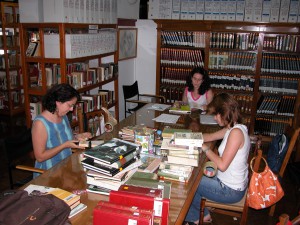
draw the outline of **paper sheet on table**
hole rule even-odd
[[[165,114],[161,114],[161,115],[153,119],[154,120],[157,122],[168,123],[169,123],[173,124],[177,122],[180,116],[178,115]]]
[[[151,106],[147,108],[150,109],[158,111],[163,111],[169,108],[170,106],[171,105],[161,104],[154,104]]]
[[[214,115],[209,115],[203,114],[205,115],[201,114],[200,115],[200,124],[212,125],[216,125],[217,123],[218,122],[214,119]]]

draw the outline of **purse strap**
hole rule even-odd
[[[251,159],[250,163],[250,167],[252,172],[256,172],[253,170],[253,164],[254,160],[258,157],[256,156],[255,156]],[[268,166],[266,159],[262,156],[261,155],[261,159],[264,160],[266,166]]]

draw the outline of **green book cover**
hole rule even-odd
[[[113,139],[108,141],[102,144],[92,148],[85,151],[84,150],[84,155],[91,158],[95,159],[107,164],[111,164],[118,161],[122,159],[126,156],[138,150],[139,149],[139,145],[126,141],[115,138]]]
[[[170,198],[171,192],[171,185],[172,183],[168,181],[161,181],[161,180],[137,177],[137,176],[134,177],[135,173],[125,184],[135,186],[145,187],[159,189],[164,189],[163,196],[163,198]],[[157,178],[157,175],[156,176]]]

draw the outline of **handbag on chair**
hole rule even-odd
[[[256,209],[261,209],[266,208],[274,204],[280,200],[284,195],[284,192],[281,186],[277,176],[272,172],[267,163],[265,159],[265,158],[262,157],[265,163],[265,167],[263,171],[261,172],[255,172],[253,169],[253,165],[252,165],[255,158],[255,157],[251,160],[250,165],[250,167],[252,171],[252,174],[249,186],[247,197],[249,207]]]

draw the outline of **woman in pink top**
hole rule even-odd
[[[198,67],[197,67],[192,70],[190,74],[187,78],[186,87],[182,99],[183,103],[188,104],[189,104],[190,108],[193,109],[197,109],[206,110],[208,104],[212,101],[213,97],[213,92],[210,86],[210,80],[206,70],[202,68]]]

